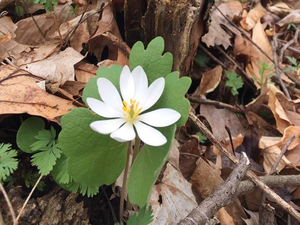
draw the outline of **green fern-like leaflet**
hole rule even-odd
[[[11,144],[2,144],[4,143],[0,144],[0,183],[4,183],[3,182],[9,175],[13,173],[13,171],[17,169],[18,165],[18,162],[16,158],[15,158],[17,155],[17,151],[11,149]]]

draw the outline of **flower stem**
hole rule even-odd
[[[135,144],[134,148],[132,161],[131,166],[132,166],[134,162],[139,151],[140,145],[141,140],[140,139],[137,135],[135,139]]]
[[[120,223],[124,222],[123,221],[124,205],[124,201],[125,197],[127,194],[127,177],[129,169],[130,159],[131,145],[131,141],[129,141],[128,144],[127,152],[127,156],[126,161],[125,168],[123,176],[123,180],[121,192],[120,207]]]
[[[139,151],[140,143],[141,141],[139,137],[137,136],[136,135],[134,148],[132,160],[131,167],[131,169],[134,162]],[[132,209],[132,205],[129,200],[128,198],[127,200],[126,209],[130,210]]]

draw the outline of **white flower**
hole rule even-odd
[[[138,66],[131,73],[128,66],[124,66],[120,76],[120,87],[121,97],[115,86],[106,78],[98,78],[97,83],[99,93],[102,101],[92,98],[87,98],[87,103],[93,112],[105,118],[109,118],[110,119],[92,122],[90,126],[93,130],[102,134],[110,134],[110,137],[120,142],[132,141],[136,136],[136,132],[140,139],[146,144],[153,146],[159,146],[164,144],[168,141],[162,133],[152,127],[165,127],[175,123],[181,116],[178,112],[172,109],[164,108],[159,109],[144,113],[142,113],[155,104],[161,96],[163,92],[165,84],[165,79],[161,77],[157,79],[148,87],[148,79],[142,67]]]

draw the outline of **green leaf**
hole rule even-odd
[[[181,114],[181,118],[176,122],[177,126],[181,126],[184,125],[188,118],[188,115],[190,107],[190,103],[184,96],[190,86],[191,82],[191,78],[185,77],[179,78],[179,73],[177,72],[172,72],[165,77],[165,86],[164,91],[162,95],[156,104],[150,109],[151,111],[155,109],[164,108],[170,108],[175,110]]]
[[[53,136],[53,130],[52,132],[48,130],[42,129],[44,130],[40,130],[36,136],[35,135],[36,142],[35,142],[30,146],[32,151],[33,152],[34,152],[43,148],[47,146],[51,146],[55,144],[55,132]],[[51,127],[51,131],[53,128],[54,127]]]
[[[173,125],[168,127],[158,129],[163,133],[167,139],[167,143],[165,145],[157,147],[149,146],[145,145],[141,150],[133,164],[129,177],[128,182],[128,193],[131,203],[137,204],[138,206],[142,207],[146,205],[148,201],[150,195],[151,189],[155,182],[167,158],[170,149],[173,142],[176,127],[177,126]]]
[[[82,99],[86,104],[86,98],[89,97],[99,99],[101,100],[98,89],[97,84],[97,80],[99,77],[103,77],[108,79],[113,83],[115,87],[119,90],[119,80],[121,72],[123,68],[123,67],[118,65],[114,65],[109,68],[107,67],[99,67],[96,73],[98,75],[97,76],[90,79],[87,84],[83,91]]]
[[[24,8],[20,5],[16,5],[15,7],[15,11],[18,16],[23,16],[24,14]]]
[[[288,56],[286,56],[286,57],[293,66],[297,66],[297,62],[296,58]]]
[[[207,137],[203,134],[199,132],[197,132],[196,135],[198,136],[199,140],[199,142],[203,144],[203,142],[204,144],[206,140],[207,142]]]
[[[54,166],[52,171],[51,172],[52,175],[55,181],[60,184],[67,184],[71,182],[72,180],[72,179],[68,172],[67,168],[68,164],[67,159],[68,159],[63,153],[60,158],[59,158]]]
[[[241,77],[238,77],[236,73],[234,71],[232,72],[226,71],[226,75],[228,80],[226,82],[226,86],[231,87],[231,91],[232,95],[237,95],[238,93],[238,91],[237,90],[243,86],[243,83]]]
[[[131,70],[138,66],[142,66],[148,77],[149,84],[155,80],[160,77],[164,77],[171,72],[173,62],[173,58],[172,54],[168,52],[163,55],[162,54],[164,50],[164,39],[161,37],[157,37],[151,41],[148,45],[146,51],[142,42],[138,42],[134,44],[130,53],[129,62]]]
[[[18,131],[17,136],[17,144],[20,149],[24,152],[28,153],[32,153],[33,152],[30,146],[37,141],[35,137],[38,133],[40,130],[44,129],[45,125],[44,121],[40,118],[36,117],[31,117],[29,118],[23,122]]]
[[[102,135],[94,131],[90,127],[90,123],[94,121],[102,119],[101,117],[84,108],[76,108],[69,113],[63,116],[61,121],[62,129],[61,133],[59,135],[59,141],[61,145],[62,151],[68,158],[68,173],[74,178],[75,182],[85,186],[89,186],[98,187],[104,184],[110,185],[115,181],[122,171],[125,165],[127,145],[126,143],[120,143],[114,140],[108,135]]]
[[[11,149],[11,144],[2,144],[4,143],[0,144],[0,183],[4,183],[3,182],[13,171],[17,169],[18,165],[18,163],[17,159],[13,158],[17,156],[17,151]]]
[[[205,66],[209,61],[209,57],[202,51],[198,49],[197,53],[194,60],[195,60],[196,63],[200,66]]]
[[[127,222],[127,225],[146,225],[150,224],[153,220],[152,210],[151,207],[145,206],[141,208],[140,208],[138,212],[139,213],[133,213],[129,218]]]
[[[40,173],[40,174],[44,175],[48,175],[51,171],[56,163],[56,161],[61,155],[61,151],[59,147],[59,144],[56,144],[50,147],[45,147],[41,149],[42,151],[36,153],[32,155],[32,157],[31,161],[32,165],[37,166]]]

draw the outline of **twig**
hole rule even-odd
[[[254,84],[252,83],[248,77],[247,73],[246,73],[242,67],[235,62],[235,60],[234,60],[229,56],[227,54],[223,49],[218,46],[214,46],[230,61],[239,69],[243,76],[243,80],[247,85],[248,86],[253,90],[256,90],[256,88]]]
[[[205,224],[219,209],[231,203],[236,197],[236,191],[250,164],[250,162],[245,152],[244,154],[243,152],[241,160],[239,164],[232,172],[229,176],[224,183],[215,188],[209,196],[202,201],[200,205],[193,210],[188,216],[179,223],[179,225]]]
[[[290,186],[299,186],[300,188],[300,175],[269,175],[265,176],[259,177],[260,181],[267,185],[268,186],[274,188],[284,188]],[[254,183],[249,180],[245,180],[240,183],[237,193],[237,197],[239,197],[245,195],[245,194],[253,192],[257,187]]]
[[[203,99],[198,97],[188,96],[189,101],[202,104],[206,104],[216,106],[218,108],[223,108],[228,109],[235,113],[238,113],[244,115],[244,111],[239,108],[235,106],[230,105],[225,103],[212,100],[208,99]]]
[[[114,223],[117,223],[118,221],[116,216],[114,212],[114,210],[112,206],[111,202],[107,195],[104,187],[102,185],[101,187],[102,191],[107,201],[113,217]]]
[[[198,47],[207,55],[214,61],[220,65],[225,69],[226,67],[221,61],[212,54],[200,43],[199,43]]]
[[[278,65],[277,58],[276,47],[277,47],[275,43],[276,35],[274,35],[273,41],[271,41],[272,50],[273,54],[274,61],[275,71],[281,87],[283,91],[289,100],[291,100],[291,97],[281,78]]]
[[[267,194],[269,195],[269,197],[285,210],[291,215],[298,221],[300,222],[300,214],[292,207],[271,189],[259,180],[259,179],[252,171],[248,170],[246,174],[247,177],[260,188]],[[227,156],[230,160],[236,164],[238,164],[238,159],[229,152],[221,144],[206,127],[197,117],[194,113],[190,112],[189,114],[189,118],[197,125],[200,130],[216,147],[220,152]]]
[[[12,205],[8,196],[2,184],[0,182],[0,189],[3,194],[9,208],[10,212],[12,216],[13,224],[16,225],[18,224],[18,222],[16,218],[15,213],[13,209]]]
[[[16,219],[16,221],[18,221],[23,212],[23,211],[31,197],[34,191],[39,183],[43,176],[44,175],[40,175],[40,176],[36,182],[28,196],[25,201]]]
[[[295,138],[295,135],[292,134],[284,146],[282,150],[278,156],[276,160],[272,166],[270,171],[269,174],[273,174],[275,172],[278,165],[284,154],[286,153],[287,149],[292,142]]]
[[[58,32],[61,44],[60,43],[60,48],[64,47],[63,46],[63,39],[61,34],[59,25],[55,14],[53,10],[52,14],[55,25]]]
[[[227,18],[227,16],[223,14],[223,12],[215,5],[216,8],[225,19],[233,26],[242,33],[244,37],[248,40],[258,49],[272,62],[273,62],[273,59],[270,58],[260,47],[261,46],[259,46],[254,42],[253,41],[251,38],[249,38],[245,31],[244,31],[237,26],[237,25]]]

